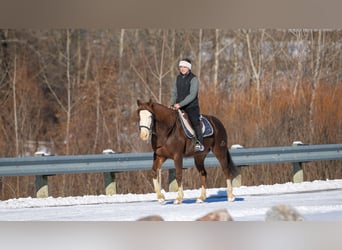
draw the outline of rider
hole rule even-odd
[[[174,85],[172,90],[172,94],[169,106],[177,110],[180,109],[184,110],[188,115],[190,121],[194,129],[196,138],[195,151],[204,151],[203,141],[203,137],[199,122],[200,114],[198,95],[199,85],[199,81],[197,77],[191,72],[191,59],[186,58],[179,61],[179,73],[174,82]]]

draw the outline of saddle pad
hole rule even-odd
[[[183,129],[185,133],[188,138],[193,138],[195,133],[189,121],[186,117],[185,113],[180,110],[178,110],[178,112]],[[202,133],[203,137],[207,137],[212,135],[213,133],[213,128],[209,121],[205,117],[201,115],[200,118],[200,125],[202,129]]]

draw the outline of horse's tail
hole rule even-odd
[[[239,175],[239,170],[236,165],[235,165],[233,161],[230,153],[228,147],[227,149],[227,160],[228,164],[227,165],[229,166],[227,166],[232,179],[233,179],[237,176]]]

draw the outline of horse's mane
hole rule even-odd
[[[168,121],[172,123],[174,123],[177,117],[177,115],[175,111],[164,105],[156,102],[153,102],[151,106],[156,119],[164,121]]]
[[[164,111],[161,113],[166,112],[169,114],[171,113],[175,113],[174,110],[173,110],[166,106],[160,103],[154,102],[153,101],[152,105],[151,105],[156,112],[160,112],[160,110]]]

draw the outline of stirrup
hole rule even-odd
[[[199,143],[201,142],[196,142],[196,144],[194,148],[195,152],[202,151],[204,151],[204,147],[203,144]]]

